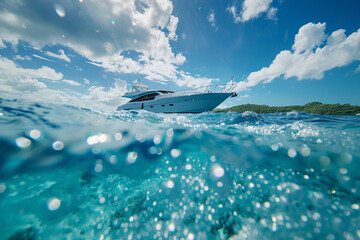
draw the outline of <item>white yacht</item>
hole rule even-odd
[[[132,90],[126,93],[123,97],[130,98],[131,100],[125,104],[118,107],[116,111],[125,110],[141,110],[141,109],[157,113],[198,113],[211,111],[228,98],[237,96],[236,92],[232,92],[236,84],[228,84],[217,91],[214,91],[222,85],[214,85],[208,86],[204,91],[196,91],[176,92],[164,90],[149,90],[149,87],[140,83],[139,81],[135,81]]]

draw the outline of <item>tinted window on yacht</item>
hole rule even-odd
[[[163,94],[175,93],[172,91],[162,90],[158,91]]]
[[[150,94],[134,99],[129,102],[136,102],[147,101],[155,99],[156,96],[160,94],[157,93],[154,93]]]

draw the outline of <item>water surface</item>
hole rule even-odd
[[[5,239],[121,239],[250,239],[360,239],[360,188],[360,116],[324,116],[294,112],[274,114],[235,113],[171,114],[156,114],[145,111],[102,113],[70,106],[27,102],[18,100],[0,100],[0,235]]]

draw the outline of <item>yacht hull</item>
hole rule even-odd
[[[199,113],[204,112],[211,111],[219,105],[229,97],[235,93],[204,93],[190,93],[174,94],[171,96],[167,95],[166,97],[161,96],[153,100],[138,102],[129,102],[117,108],[117,111],[124,110],[145,110],[157,113]]]

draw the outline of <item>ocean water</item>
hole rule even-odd
[[[172,114],[156,114],[144,111],[103,113],[70,106],[29,102],[18,100],[0,100],[0,239],[360,239],[360,116],[324,116],[294,112],[274,114],[236,113]]]

